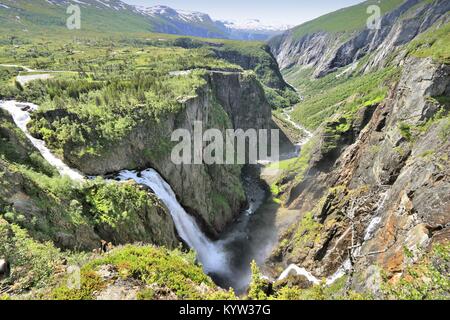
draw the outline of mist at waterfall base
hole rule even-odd
[[[198,261],[202,264],[204,271],[220,286],[226,289],[233,288],[236,293],[240,294],[245,292],[251,280],[251,272],[250,265],[253,259],[258,263],[263,263],[277,239],[274,223],[274,213],[258,212],[258,210],[265,201],[268,195],[267,191],[260,182],[256,167],[245,167],[242,175],[244,186],[249,203],[249,207],[222,235],[218,241],[212,241],[205,236],[196,223],[194,218],[186,212],[177,200],[174,192],[155,170],[149,169],[141,172],[131,171],[123,171],[115,178],[121,181],[133,180],[140,184],[148,186],[163,201],[170,211],[179,235],[189,247],[195,249]]]
[[[229,271],[224,275],[219,273],[210,275],[217,284],[224,288],[232,287],[237,294],[245,293],[251,281],[251,263],[254,259],[258,265],[262,265],[270,254],[278,239],[275,224],[275,212],[271,210],[263,210],[262,207],[268,198],[270,193],[262,183],[259,178],[259,170],[258,166],[248,166],[243,169],[242,177],[244,186],[249,204],[249,208],[244,212],[238,218],[222,235],[218,241],[226,254],[227,260],[227,265],[223,266]]]

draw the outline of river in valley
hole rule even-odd
[[[251,280],[251,275],[250,264],[254,260],[260,265],[264,263],[277,242],[278,237],[275,222],[276,210],[263,210],[263,206],[270,197],[270,193],[268,189],[260,179],[259,173],[260,169],[259,166],[253,165],[245,167],[242,174],[244,186],[249,204],[249,208],[240,214],[238,219],[226,229],[218,241],[226,253],[227,257],[227,265],[228,273],[224,275],[218,274],[210,274],[216,283],[224,288],[232,287],[239,294],[245,292]]]

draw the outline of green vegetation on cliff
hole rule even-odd
[[[49,72],[51,80],[31,82],[23,86],[14,81],[17,75],[23,76],[33,74],[20,68],[0,67],[0,97],[35,102],[41,106],[39,120],[34,122],[32,132],[46,141],[49,146],[63,154],[62,145],[73,146],[79,154],[99,154],[104,149],[120,140],[141,123],[152,120],[157,126],[161,117],[168,114],[174,114],[182,108],[182,101],[196,95],[197,89],[206,83],[201,70],[237,71],[254,70],[258,78],[265,86],[269,102],[274,108],[289,106],[298,101],[294,92],[286,87],[276,63],[267,46],[258,42],[221,41],[153,34],[144,39],[138,35],[134,38],[124,39],[118,36],[110,40],[95,34],[89,39],[54,38],[42,45],[39,39],[18,38],[14,40],[18,45],[13,46],[6,40],[0,43],[0,63],[24,65],[37,69],[65,71],[56,73]],[[64,110],[51,113],[66,120],[60,122],[41,115],[48,110]],[[183,70],[194,70],[186,73],[175,73]]]
[[[31,133],[43,138],[53,149],[61,149],[63,145],[68,144],[74,147],[74,149],[81,148],[80,155],[84,153],[99,153],[109,146],[120,141],[137,126],[148,121],[153,121],[157,126],[159,119],[169,114],[177,113],[182,107],[181,99],[194,95],[197,88],[205,83],[199,71],[182,77],[158,76],[151,72],[139,71],[126,77],[118,73],[103,82],[91,85],[90,79],[69,81],[65,80],[51,80],[45,83],[34,83],[45,88],[46,94],[41,105],[41,109],[34,115],[34,119],[38,119],[32,125]],[[46,117],[53,109],[59,117],[51,118]]]
[[[297,106],[292,114],[293,118],[300,123],[311,130],[315,129],[326,120],[337,114],[351,116],[355,114],[361,108],[383,101],[388,91],[389,86],[393,84],[399,73],[398,68],[387,68],[364,75],[344,76],[338,76],[339,72],[332,73],[322,78],[313,80],[311,70],[293,68],[286,73],[286,78],[290,80],[293,84],[304,96],[304,100]]]
[[[50,242],[41,243],[36,241],[28,235],[27,231],[14,224],[10,224],[0,216],[0,256],[7,258],[14,267],[14,271],[9,279],[6,280],[6,284],[12,284],[16,294],[32,288],[41,288],[49,285],[51,277],[57,272],[57,266],[62,264],[63,254]],[[4,283],[0,282],[0,289]]]
[[[13,298],[71,300],[90,300],[101,294],[108,286],[114,286],[115,282],[124,284],[123,291],[130,290],[132,295],[127,297],[137,299],[237,299],[232,291],[226,291],[220,290],[195,262],[195,253],[183,253],[178,249],[170,250],[163,247],[147,246],[127,246],[118,248],[107,254],[81,253],[60,250],[55,247],[52,242],[39,242],[32,238],[26,230],[15,224],[11,224],[0,217],[0,256],[7,258],[13,268],[11,277],[0,282],[0,289],[8,288],[8,295],[2,298]],[[72,278],[68,268],[81,267],[80,289],[71,280],[77,281],[79,279]],[[104,298],[114,299],[118,297],[112,295]],[[71,282],[75,287],[68,287]],[[139,290],[133,291],[137,286]]]
[[[51,240],[61,248],[76,248],[91,249],[97,247],[100,239],[111,241],[117,244],[138,241],[147,241],[174,247],[178,242],[174,233],[174,227],[170,215],[153,194],[148,193],[135,184],[110,182],[99,179],[80,185],[58,174],[31,145],[26,137],[15,125],[10,117],[4,111],[0,110],[0,217],[27,229],[34,238],[44,241]]]
[[[382,15],[393,10],[404,2],[403,0],[371,0],[327,14],[309,22],[307,22],[293,29],[293,34],[296,40],[306,35],[321,31],[325,32],[342,33],[348,33],[362,29],[366,26],[368,14],[367,13],[367,8],[372,5],[376,5],[380,7]]]
[[[417,39],[413,40],[409,45],[408,43],[407,49],[412,55],[421,58],[432,57],[435,61],[443,63],[450,64],[450,23],[447,23],[441,26],[436,26],[432,28],[428,31],[420,35]]]

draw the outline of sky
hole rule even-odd
[[[240,21],[252,19],[258,19],[263,22],[293,25],[297,25],[338,9],[363,2],[362,0],[261,0],[122,0],[130,4],[147,6],[162,5],[166,5],[175,9],[178,9],[208,13],[213,19],[220,20],[236,20]]]

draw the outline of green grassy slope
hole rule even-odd
[[[350,32],[362,29],[366,24],[368,15],[366,9],[371,5],[378,5],[381,9],[381,14],[384,14],[394,9],[404,2],[404,0],[369,0],[360,4],[346,8],[341,9],[300,25],[293,30],[294,38],[299,39],[305,35],[320,31],[332,32],[336,33],[341,32]]]
[[[41,32],[45,29],[51,32],[56,32],[60,29],[65,29],[67,19],[70,15],[66,13],[67,6],[62,4],[60,5],[52,5],[44,0],[25,1],[21,0],[17,1],[3,0],[2,3],[10,8],[0,8],[0,20],[2,23],[2,29],[7,29],[18,32],[26,30],[29,33]],[[151,21],[140,15],[127,10],[122,10],[118,11],[113,9],[104,7],[100,8],[93,5],[87,10],[81,8],[81,29],[79,32],[93,31],[106,32],[149,32],[154,29]]]
[[[71,2],[63,0],[55,0],[51,3],[45,0],[35,0],[31,1],[19,0],[2,0],[0,8],[0,25],[2,30],[18,34],[65,31],[67,19],[71,16],[66,11],[70,3],[79,5],[81,12],[81,30],[72,31],[79,35],[89,32],[117,32],[126,33],[159,31],[174,34],[191,34],[188,30],[194,30],[201,34],[219,38],[226,38],[225,31],[221,29],[211,21],[198,22],[178,20],[156,16],[146,15],[139,12],[133,7],[125,4],[118,0],[100,3],[94,0],[84,0],[83,3]]]
[[[311,130],[315,129],[327,119],[338,113],[352,115],[358,110],[363,107],[383,100],[387,92],[387,87],[389,80],[397,73],[397,69],[393,68],[387,68],[379,71],[370,73],[362,76],[356,75],[356,76],[336,78],[337,72],[319,79],[311,79],[311,70],[290,70],[291,72],[286,75],[287,79],[292,79],[292,83],[304,94],[304,101],[299,104],[292,114],[294,120],[300,123]]]
[[[442,26],[434,27],[418,37],[410,43],[407,47],[410,54],[419,58],[432,57],[435,61],[443,63],[450,64],[450,23],[447,23]]]

